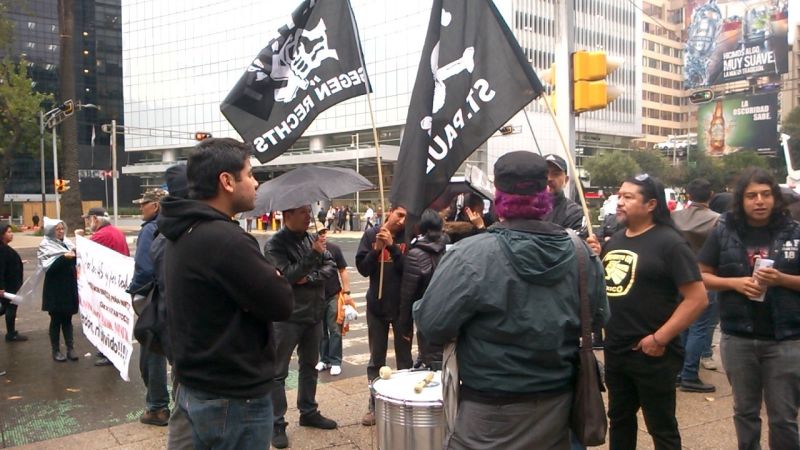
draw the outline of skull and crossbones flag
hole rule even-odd
[[[392,204],[404,206],[412,216],[418,216],[445,188],[453,175],[467,157],[522,108],[542,94],[542,85],[505,22],[491,0],[435,0],[409,109],[391,190]]]
[[[250,65],[221,105],[221,111],[245,141],[252,144],[257,157],[263,164],[281,155],[299,138],[319,113],[342,101],[366,93],[370,86],[365,67],[356,25],[349,0],[305,0],[292,14]]]

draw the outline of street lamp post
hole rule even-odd
[[[359,134],[357,133],[350,138],[354,138],[356,154],[356,172],[360,174],[359,169],[360,169],[359,164],[359,155],[360,151],[359,146],[360,145],[359,138]],[[356,214],[360,214],[360,193],[356,190]]]

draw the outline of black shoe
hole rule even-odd
[[[328,430],[337,428],[337,424],[336,422],[321,415],[320,411],[315,411],[315,412],[306,416],[301,416],[299,422],[300,426],[317,428],[320,429],[326,429]]]
[[[69,360],[74,361],[78,361],[79,359],[78,355],[77,355],[73,349],[68,349],[67,352],[66,356]]]
[[[7,334],[5,338],[6,342],[18,342],[27,341],[29,337],[22,335],[17,332],[16,331],[13,335],[9,335]]]
[[[52,356],[55,361],[60,362],[66,362],[67,360],[66,356],[61,352],[59,351],[53,351],[53,352]]]
[[[709,393],[717,391],[714,385],[703,383],[699,378],[695,380],[681,380],[679,389],[684,392],[705,393]]]
[[[287,448],[289,444],[288,437],[285,430],[286,428],[286,423],[281,425],[274,425],[273,429],[272,444],[275,448],[280,449]]]

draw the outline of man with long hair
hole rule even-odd
[[[603,273],[598,258],[583,244],[585,252],[579,252],[569,234],[560,226],[541,220],[552,209],[553,197],[547,190],[547,164],[542,157],[531,152],[515,151],[500,157],[494,168],[496,192],[495,211],[500,220],[485,232],[462,240],[444,255],[422,299],[414,304],[414,317],[420,333],[432,342],[441,344],[456,339],[460,384],[460,398],[454,430],[445,440],[447,449],[501,448],[506,449],[569,449],[569,418],[580,333],[579,255],[584,254],[587,273],[587,285],[594,320],[604,322],[608,317],[608,305],[604,291]]]
[[[694,254],[671,220],[662,183],[646,174],[624,181],[618,192],[617,219],[627,227],[617,232],[605,243],[601,254],[605,269],[606,291],[611,309],[611,318],[606,327],[605,345],[606,383],[609,392],[610,450],[637,449],[637,411],[641,408],[657,450],[678,449],[681,441],[675,411],[676,404],[675,381],[683,362],[683,349],[678,337],[707,307],[707,299]]]
[[[766,407],[769,424],[769,447],[775,449],[800,449],[797,418],[800,403],[800,224],[789,217],[782,199],[780,189],[773,176],[762,169],[752,168],[746,170],[739,178],[734,191],[732,209],[721,217],[717,226],[699,253],[700,266],[706,287],[718,291],[722,336],[720,347],[722,361],[733,392],[734,404],[734,423],[740,449],[760,449],[762,397]],[[758,259],[772,259],[773,266],[756,269]]]

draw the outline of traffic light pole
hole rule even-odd
[[[52,139],[53,155],[54,177],[54,182],[59,179],[58,167],[57,152],[57,145],[56,126],[54,125],[52,129]],[[55,203],[56,213],[56,218],[60,220],[60,195],[54,184]]]
[[[112,120],[111,131],[111,141],[112,185],[113,205],[114,225],[117,226],[118,218],[118,201],[117,170],[117,125],[116,120]]]
[[[46,190],[45,167],[44,135],[45,124],[44,123],[44,112],[40,110],[40,160],[42,200],[41,201],[42,210],[41,215],[42,219],[46,214]]]
[[[569,153],[562,155],[566,160],[574,151],[576,142],[575,135],[575,121],[572,112],[573,95],[572,90],[573,81],[571,57],[574,51],[574,2],[570,0],[558,0],[557,23],[557,45],[555,53],[556,77],[555,84],[557,91],[555,108],[556,112],[556,121],[562,133]],[[568,185],[567,197],[571,198],[570,193],[575,191]],[[578,173],[569,173],[574,179],[579,181]]]

